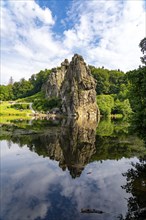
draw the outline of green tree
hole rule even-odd
[[[33,89],[33,85],[29,82],[31,81],[28,81],[23,78],[19,81],[21,82],[15,82],[13,85],[13,91],[14,97],[15,99],[22,98],[29,96],[32,89]]]
[[[13,94],[12,85],[6,85],[8,86],[2,85],[0,85],[0,100],[5,101],[14,99],[13,98]]]
[[[8,86],[9,85],[13,85],[14,81],[12,77],[12,75],[9,80]]]
[[[130,194],[130,196],[127,201],[128,203],[128,211],[125,218],[120,219],[123,220],[142,220],[146,219],[146,193],[145,189],[146,183],[146,158],[142,158],[141,160],[140,158],[140,162],[134,164],[133,162],[132,164],[132,168],[128,169],[129,170],[125,173],[123,173],[123,176],[125,176],[127,181],[126,185],[122,186],[122,188],[126,190],[126,192]]]
[[[112,109],[114,106],[114,100],[112,96],[110,95],[97,95],[97,103],[99,107],[100,113],[101,115],[108,116],[111,114]]]
[[[122,84],[126,85],[127,83],[124,72],[115,70],[111,70],[110,72],[109,70],[109,86],[110,84],[109,89],[109,94],[118,94],[120,93],[120,89]]]
[[[130,107],[129,99],[125,99],[124,101],[120,101],[119,99],[116,99],[114,103],[114,107],[112,109],[112,114],[121,114],[125,117],[128,117],[132,112],[131,105]]]
[[[42,69],[39,73],[35,74],[33,74],[29,80],[30,83],[32,84],[33,88],[31,92],[31,96],[32,95],[36,93],[41,91],[42,86],[47,80],[49,73],[50,75],[51,70],[49,70],[45,69],[43,72]]]
[[[131,71],[127,73],[129,81],[130,81],[130,85],[129,98],[132,109],[134,113],[134,117],[133,117],[135,121],[137,121],[136,123],[140,124],[143,123],[146,125],[146,66],[142,66],[144,67],[140,67],[136,70]]]
[[[97,84],[96,87],[96,92],[98,95],[103,94],[108,94],[109,92],[109,77],[108,70],[106,69],[100,68],[90,67],[91,71],[91,74],[92,72],[94,78],[95,78]]]
[[[109,94],[107,95],[114,94],[119,94],[120,92],[121,86],[122,84],[126,86],[128,82],[126,77],[124,73],[125,72],[123,72],[119,70],[110,70],[102,68],[96,68],[92,66],[89,66],[92,74],[95,79],[97,84],[96,87],[96,91],[97,95],[104,94]]]
[[[130,84],[129,97],[132,109],[134,113],[133,118],[133,120],[135,124],[134,126],[138,129],[138,127],[139,125],[139,129],[143,131],[144,133],[146,130],[146,65],[145,65],[127,73],[127,76],[129,80]],[[141,47],[141,51],[144,53],[146,50],[146,38],[145,38],[140,42],[139,46]],[[143,63],[143,60],[142,61]]]
[[[141,48],[141,52],[145,55],[144,56],[140,58],[142,63],[146,65],[146,37],[144,38],[140,41],[139,46]]]

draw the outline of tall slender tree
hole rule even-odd
[[[14,81],[12,77],[12,75],[9,80],[8,85],[13,85]]]
[[[140,41],[139,46],[141,49],[142,54],[143,52],[143,57],[140,58],[142,63],[146,65],[146,37],[144,38]]]

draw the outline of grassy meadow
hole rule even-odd
[[[1,103],[0,104],[0,123],[7,123],[12,120],[18,119],[22,118],[20,119],[30,119],[31,117],[31,113],[32,113],[30,109],[16,109],[13,107],[13,103],[6,101]]]

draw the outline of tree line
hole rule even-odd
[[[11,77],[9,83],[8,85],[0,85],[0,99],[1,101],[16,100],[20,98],[23,98],[34,95],[35,94],[40,91],[42,86],[47,80],[48,76],[51,71],[52,70],[45,69],[44,71],[42,70],[38,73],[37,74],[33,74],[29,79],[30,80],[25,80],[23,77],[20,81],[16,82],[13,83],[13,81]]]
[[[93,66],[89,66],[92,74],[96,81],[97,102],[99,106],[102,115],[117,114],[121,114],[126,115],[132,112],[139,115],[144,121],[146,117],[146,54],[145,56],[146,48],[146,38],[143,38],[140,43],[139,46],[144,56],[140,58],[143,65],[137,69],[129,71],[126,73],[120,70],[110,70],[103,68],[97,68]],[[9,100],[15,100],[31,96],[40,92],[44,83],[48,80],[48,76],[51,72],[51,70],[46,69],[43,71],[41,70],[40,72],[31,76],[29,80],[25,80],[23,77],[19,82],[14,82],[11,77],[9,84],[5,86],[6,85],[0,85],[0,100],[4,101]],[[43,106],[42,109],[39,105],[39,108],[43,110]]]
[[[10,78],[10,81],[8,85],[0,85],[0,100],[4,101],[9,100],[15,100],[19,98],[25,98],[25,97],[33,95],[38,92],[41,91],[42,85],[47,81],[48,77],[48,76],[51,71],[52,70],[47,70],[42,71],[42,70],[38,73],[31,76],[29,80],[25,80],[24,78],[17,82],[13,82],[13,78]],[[127,78],[123,71],[117,70],[110,70],[102,68],[97,68],[93,66],[89,66],[91,70],[91,72],[97,83],[96,90],[97,95],[106,94],[104,95],[116,94],[120,94],[121,98],[125,96],[124,91],[127,87]]]
[[[93,66],[89,66],[90,69],[92,74],[96,81],[97,102],[103,115],[107,115],[111,114],[111,110],[113,113],[123,113],[124,105],[121,103],[127,99],[127,89],[128,81],[125,73],[119,70],[110,70],[102,68],[97,68]],[[7,86],[1,85],[0,88],[0,100],[4,101],[11,100],[16,100],[22,98],[29,97],[41,91],[43,84],[46,82],[51,71],[46,69],[46,70],[42,71],[42,70],[38,73],[31,76],[29,80],[25,80],[23,77],[19,82],[13,82],[13,80],[11,77],[9,83]],[[35,102],[34,105],[39,110],[46,110],[46,106],[48,106],[44,96],[44,101],[42,101],[43,96],[42,98],[41,96],[41,100],[37,100],[37,106]],[[129,108],[129,104],[127,100],[124,104],[128,104],[128,108]]]

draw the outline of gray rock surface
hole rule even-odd
[[[48,78],[48,80],[46,84],[43,89],[45,90],[46,96],[48,99],[52,98],[56,98],[60,97],[60,90],[62,83],[64,80],[65,75],[69,65],[69,63],[67,59],[65,59],[64,62],[61,63],[61,67],[55,68],[53,68],[51,73]]]
[[[95,92],[96,85],[95,81],[91,74],[90,70],[87,66],[82,57],[76,54],[75,54],[70,63],[65,75],[64,80],[62,84],[60,94],[61,94],[62,104],[62,111],[69,116],[74,115],[78,117],[83,117],[88,119],[91,118],[96,118],[98,113],[98,108],[96,102],[96,90]]]
[[[61,67],[52,69],[52,73],[50,74],[46,85],[45,84],[45,89],[46,95],[49,99],[52,98],[60,98],[61,100],[62,107],[62,111],[65,115],[72,116],[80,117],[88,119],[97,119],[99,112],[96,102],[96,90],[95,92],[96,85],[95,81],[91,74],[90,70],[84,61],[84,60],[81,55],[75,54],[72,59],[70,63],[69,63],[67,59],[61,64]]]

